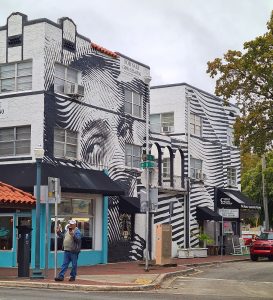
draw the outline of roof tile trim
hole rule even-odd
[[[10,185],[4,183],[0,181],[0,203],[15,203],[19,204],[23,203],[28,204],[33,204],[33,206],[36,202],[36,200],[34,196],[29,193],[25,192]]]
[[[114,58],[116,58],[119,56],[114,52],[109,50],[97,44],[93,43],[91,43],[91,47],[96,50],[100,52],[110,56]]]

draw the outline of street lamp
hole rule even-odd
[[[44,278],[44,276],[40,268],[40,198],[41,176],[41,172],[42,160],[44,156],[44,149],[40,146],[39,146],[34,149],[34,154],[36,161],[36,222],[35,243],[35,268],[32,273],[32,278],[36,278],[39,279]]]

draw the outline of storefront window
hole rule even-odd
[[[63,238],[69,219],[73,219],[77,221],[77,226],[81,232],[82,238],[82,245],[81,249],[93,249],[94,243],[94,200],[92,199],[88,200],[84,199],[77,199],[67,198],[62,200],[58,207],[58,222],[57,227],[59,231],[59,234],[57,234],[57,249],[62,251]],[[53,216],[51,219],[51,251],[54,251],[55,239],[55,219]],[[51,216],[55,215],[54,214],[54,206],[51,207]]]
[[[224,221],[224,234],[229,234],[236,235],[237,233],[237,222],[233,221]]]
[[[13,240],[13,216],[1,216],[0,219],[0,250],[12,250]]]

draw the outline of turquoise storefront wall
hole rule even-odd
[[[108,228],[108,197],[103,197],[103,207],[101,216],[95,216],[102,218],[102,250],[82,250],[79,256],[78,265],[81,266],[86,266],[90,265],[103,264],[107,263],[108,243],[107,244]],[[17,267],[17,239],[16,228],[17,224],[14,221],[13,230],[13,249],[10,251],[0,251],[0,267]],[[45,205],[41,203],[40,230],[41,234],[40,253],[40,260],[41,268],[44,269],[45,267],[45,260],[46,228],[46,218]],[[31,211],[32,222],[32,226],[31,253],[31,261],[30,268],[34,270],[35,264],[35,236],[36,220],[35,209]],[[54,252],[49,250],[48,261],[48,268],[54,268]],[[57,259],[58,267],[60,267],[62,263],[63,259],[63,252],[59,251],[57,254]],[[16,220],[20,213],[13,213],[14,220]],[[50,222],[48,222],[48,231],[50,234]],[[48,243],[48,249],[50,249],[50,243]]]

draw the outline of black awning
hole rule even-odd
[[[204,220],[208,220],[221,221],[222,219],[221,215],[220,215],[214,211],[207,207],[203,207],[197,206],[196,211],[196,216],[197,220],[203,221]]]
[[[237,208],[256,209],[260,209],[261,207],[259,204],[254,202],[241,192],[237,190],[227,189],[223,189],[219,188],[217,194],[217,206],[220,208]]]
[[[68,166],[47,164],[43,163],[42,166],[41,185],[48,185],[48,177],[60,178],[60,183],[62,191],[67,192],[95,193],[107,196],[116,196],[125,194],[120,186],[106,175],[103,171],[100,171]],[[0,165],[0,181],[4,182],[24,190],[33,190],[33,188],[36,183],[36,164],[25,164],[20,164]]]
[[[120,214],[121,213],[127,213],[129,214],[140,213],[140,199],[137,197],[120,196],[119,207]]]

